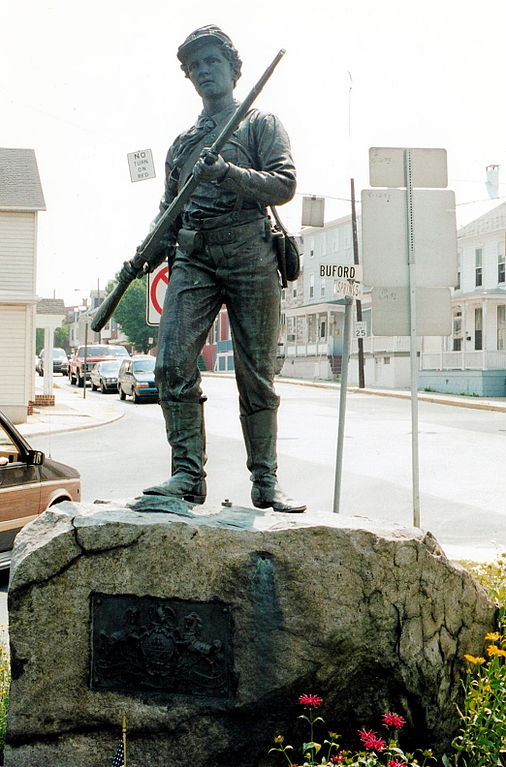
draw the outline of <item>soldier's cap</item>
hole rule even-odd
[[[183,64],[187,56],[197,47],[205,43],[216,42],[222,45],[234,46],[231,40],[218,26],[210,24],[199,28],[190,34],[179,47],[177,53],[178,58]]]

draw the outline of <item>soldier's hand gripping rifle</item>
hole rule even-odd
[[[125,262],[118,276],[118,283],[112,291],[99,306],[90,327],[95,331],[100,331],[108,321],[112,315],[129,285],[135,278],[151,271],[162,262],[160,255],[165,237],[188,201],[199,182],[199,178],[192,172],[179,193],[160,217],[152,230],[138,247],[135,256],[129,261]],[[218,155],[225,144],[244,118],[255,100],[284,54],[285,50],[281,49],[260,79],[237,109],[211,146],[206,149],[206,161],[212,164],[212,155]]]

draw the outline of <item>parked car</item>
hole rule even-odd
[[[47,457],[43,452],[31,448],[29,444],[7,417],[0,410],[0,570],[9,567],[12,547],[16,535],[22,527],[48,508],[66,500],[79,502],[81,497],[80,474],[76,469]]]
[[[158,391],[154,379],[155,356],[146,355],[138,355],[122,362],[118,375],[118,381],[117,386],[120,398],[124,400],[127,395],[131,395],[136,403],[142,400],[151,399],[158,400]]]
[[[76,348],[69,362],[69,376],[71,384],[76,384],[81,387],[84,385],[85,378],[89,381],[89,374],[95,363],[108,359],[124,358],[129,357],[128,351],[125,347],[117,345],[106,345],[95,344],[85,346],[83,345]]]
[[[122,363],[121,358],[103,361],[95,363],[90,372],[90,377],[91,387],[93,391],[99,390],[103,393],[117,391],[118,373]]]
[[[68,371],[68,358],[64,348],[53,348],[53,373],[60,373],[63,375],[67,375]],[[44,358],[45,350],[43,349],[38,356],[36,366],[36,370],[40,376],[44,376]]]
[[[108,348],[109,348],[110,352],[114,357],[118,358],[123,359],[130,356],[129,352],[124,346],[120,345],[110,344]]]

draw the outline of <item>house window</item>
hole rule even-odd
[[[500,242],[498,245],[498,283],[504,283],[506,275],[505,264],[504,243]]]
[[[326,336],[326,322],[325,320],[321,320],[320,325],[320,338],[325,338]]]
[[[309,291],[309,297],[312,298],[314,297],[314,274],[311,274],[310,276]]]
[[[461,282],[462,260],[462,251],[458,251],[457,260],[457,281],[455,287],[456,291],[461,289]]]
[[[474,346],[475,350],[482,350],[483,346],[482,331],[482,320],[483,322],[482,307],[477,307],[474,312],[475,316],[475,339]]]
[[[295,286],[292,291],[292,297],[295,298],[297,297],[297,287]]]
[[[322,280],[320,284],[320,296],[323,297],[325,296],[326,288],[326,284],[324,280]]]
[[[462,309],[456,309],[453,315],[453,328],[452,332],[453,340],[453,351],[461,351],[462,337]]]
[[[475,286],[482,286],[483,279],[482,266],[482,248],[477,248],[479,249],[475,249]]]
[[[497,305],[497,350],[506,350],[506,305]]]

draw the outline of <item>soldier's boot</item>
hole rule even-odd
[[[166,424],[167,437],[172,449],[172,476],[166,481],[143,490],[143,494],[152,495],[173,496],[197,504],[204,504],[206,497],[206,486],[204,466],[206,462],[205,443],[205,434],[203,412],[203,403],[170,402],[160,401]]]
[[[266,409],[247,416],[241,416],[241,422],[247,454],[247,466],[251,474],[250,478],[252,482],[251,498],[254,506],[261,509],[270,508],[277,512],[298,513],[305,511],[307,505],[298,503],[286,495],[280,487],[277,480],[277,465],[276,450],[277,428],[277,410]]]

